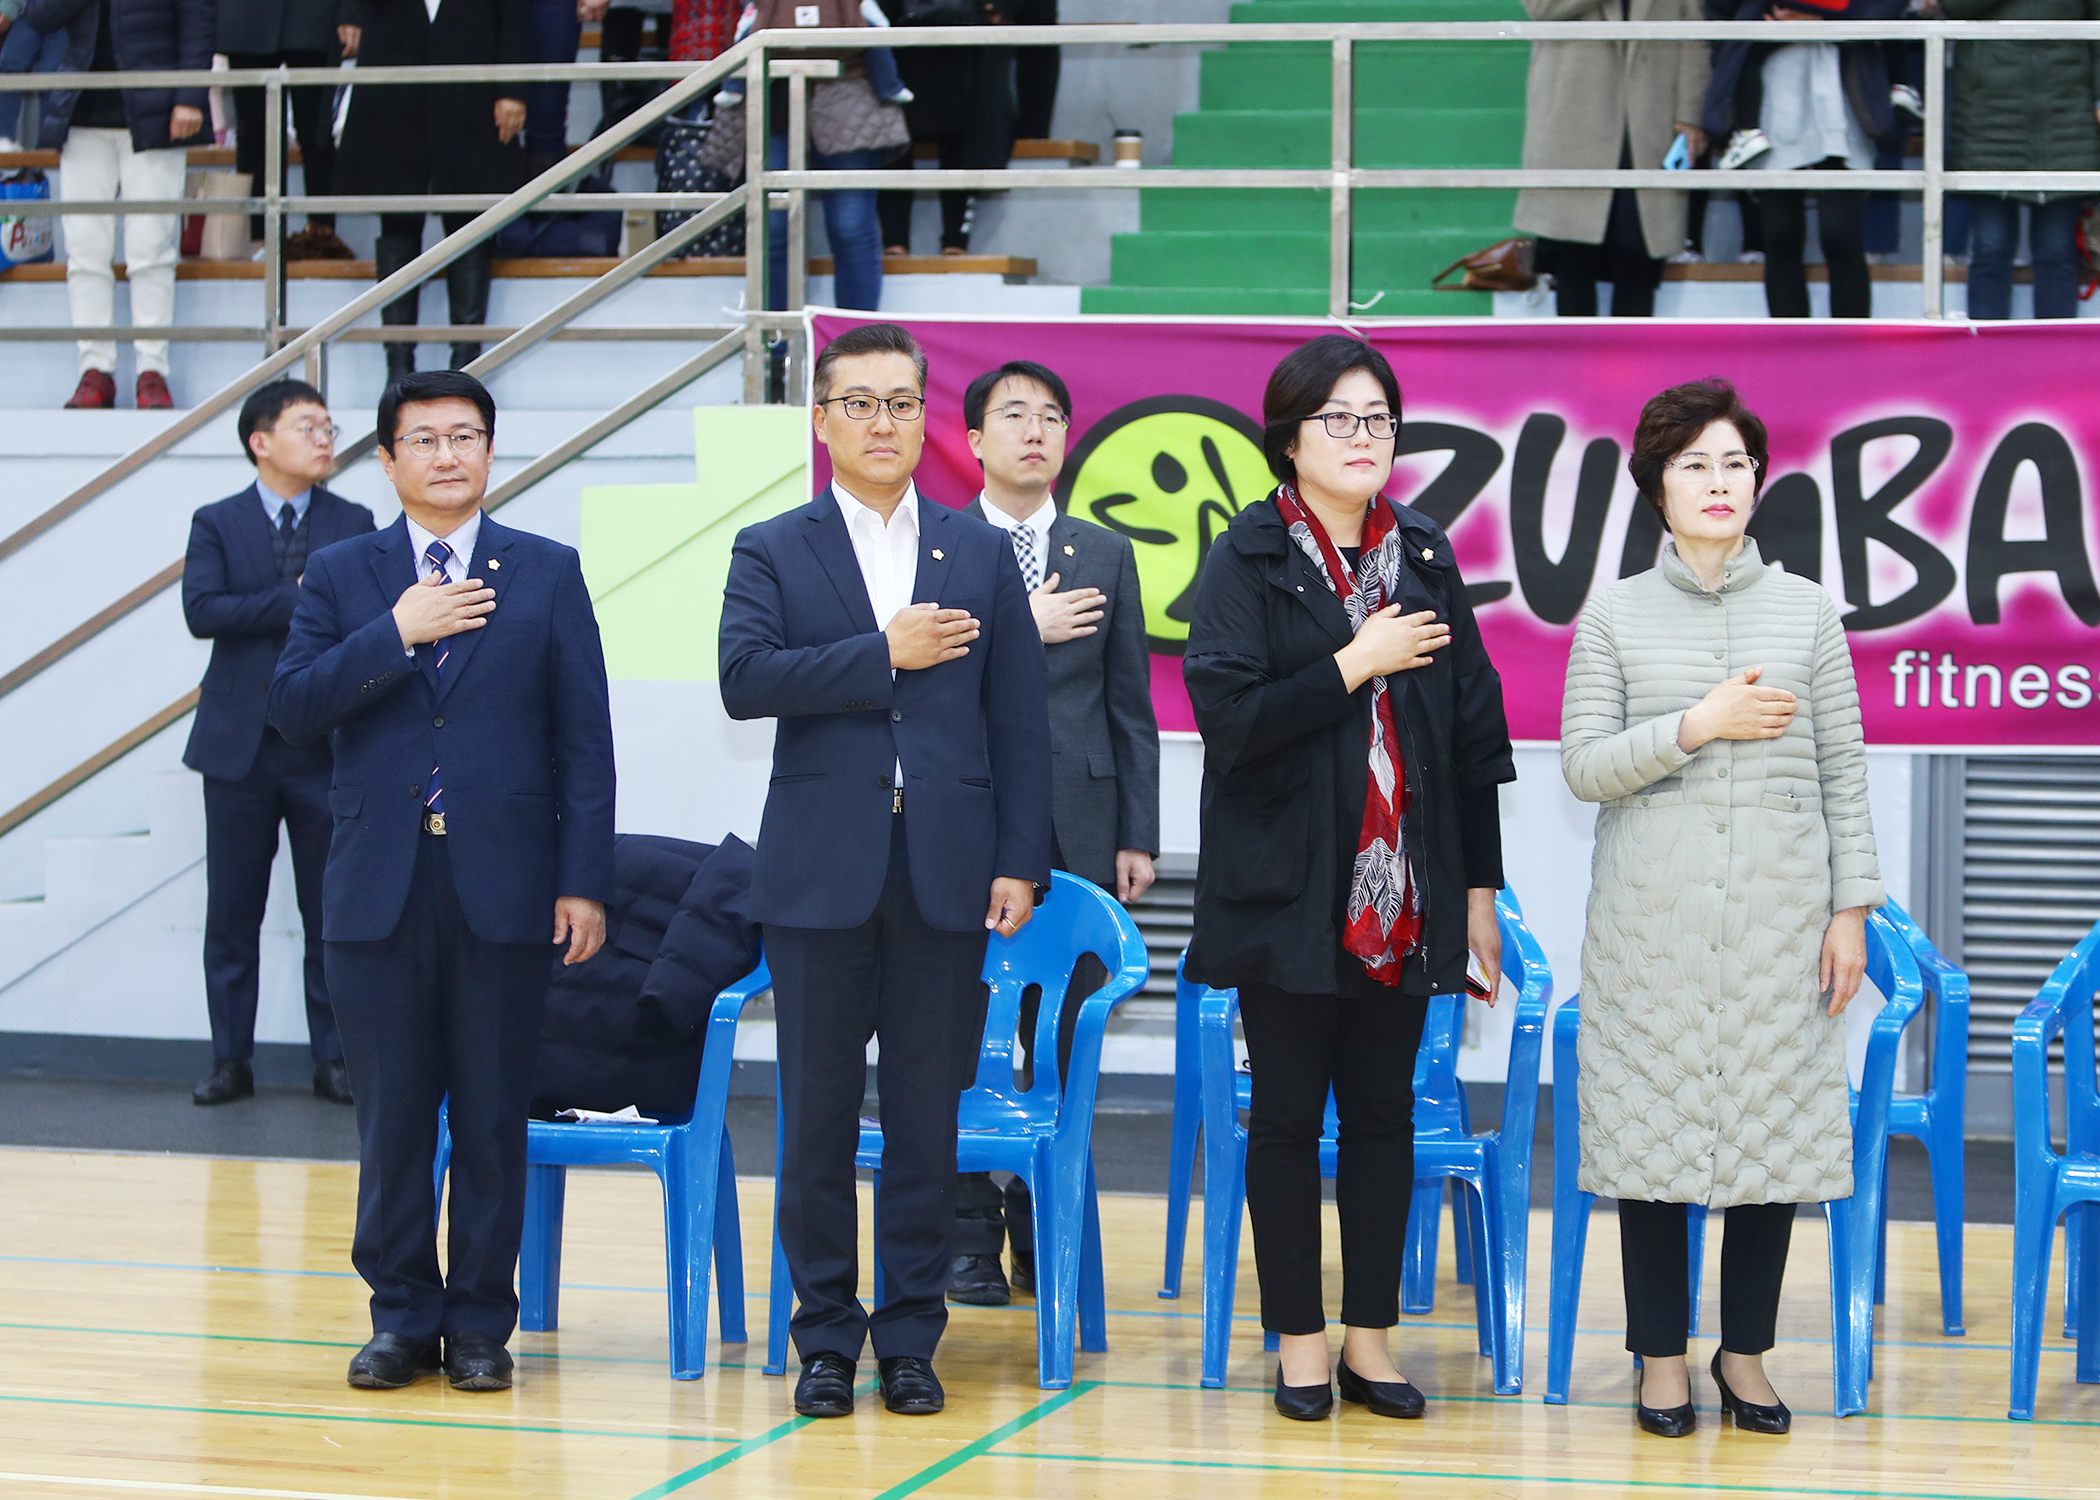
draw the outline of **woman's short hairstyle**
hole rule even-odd
[[[1402,407],[1400,387],[1392,367],[1381,353],[1360,339],[1341,334],[1328,334],[1315,338],[1286,355],[1272,371],[1263,397],[1263,452],[1271,470],[1280,482],[1296,482],[1295,466],[1289,455],[1303,421],[1319,412],[1344,374],[1363,369],[1382,385],[1389,409],[1398,419]]]
[[[1716,377],[1668,388],[1644,404],[1627,467],[1642,496],[1653,506],[1667,531],[1669,527],[1663,500],[1664,466],[1691,446],[1708,425],[1720,420],[1733,424],[1742,436],[1745,451],[1757,463],[1752,494],[1761,493],[1766,475],[1768,455],[1767,431],[1762,421],[1743,404],[1733,384]]]

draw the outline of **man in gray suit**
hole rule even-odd
[[[1134,552],[1128,538],[1058,511],[1052,495],[1065,458],[1072,403],[1063,380],[1042,364],[1017,359],[975,379],[963,401],[970,445],[984,469],[984,489],[967,511],[1009,531],[1046,652],[1051,712],[1054,864],[1133,902],[1153,883],[1158,841],[1158,732],[1150,694],[1150,666]],[[985,1173],[961,1176],[949,1299],[979,1305],[1006,1305],[1011,1296],[1000,1258],[1002,1242],[1011,1239],[1014,1288],[1033,1292],[1032,1215],[1027,1187],[1017,1178],[1002,1192]],[[1077,1003],[1107,977],[1090,957],[1078,966],[1059,1021],[1058,1045],[1060,1077],[1068,1060]],[[1022,1016],[1023,1040],[1033,1036],[1033,1009]]]

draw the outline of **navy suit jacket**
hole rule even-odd
[[[994,877],[1048,884],[1051,868],[1050,746],[1044,653],[1014,556],[1004,531],[920,496],[918,562],[913,600],[969,610],[982,629],[964,657],[928,669],[892,671],[883,623],[876,621],[838,502],[828,488],[810,504],[746,529],[737,537],[726,585],[720,635],[720,677],[724,706],[733,719],[778,718],[772,775],[758,843],[753,912],[760,922],[831,930],[858,926],[874,914],[889,865],[893,767],[903,763],[910,870],[921,915],[936,929],[958,932],[982,929]]]
[[[265,725],[270,685],[299,597],[299,584],[281,582],[274,559],[271,526],[253,485],[237,494],[199,509],[194,516],[183,573],[183,608],[191,635],[214,642],[183,762],[193,770],[222,780],[239,781],[252,767]],[[307,520],[309,556],[332,543],[375,530],[371,511],[316,486],[311,493]]]
[[[454,636],[442,681],[430,646],[406,655],[390,610],[418,573],[404,519],[372,535],[337,544],[309,558],[302,595],[270,694],[270,721],[295,744],[332,735],[334,830],[324,886],[324,937],[330,941],[375,941],[392,935],[403,909],[414,865],[426,784],[433,766],[441,766],[451,859],[463,911],[474,934],[489,942],[547,944],[557,895],[612,900],[615,773],[606,674],[598,629],[575,550],[483,517],[471,573],[497,593],[487,626]]]

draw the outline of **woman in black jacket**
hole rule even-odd
[[[1413,1181],[1412,1073],[1430,994],[1464,992],[1469,947],[1494,994],[1501,952],[1493,899],[1502,882],[1497,785],[1515,778],[1499,679],[1484,650],[1447,537],[1423,515],[1381,497],[1395,456],[1401,394],[1388,361],[1356,338],[1327,334],[1291,353],[1273,371],[1264,398],[1265,448],[1279,490],[1238,514],[1208,555],[1199,580],[1183,670],[1205,746],[1201,849],[1188,976],[1238,991],[1253,1080],[1247,1177],[1264,1327],[1281,1337],[1275,1403],[1284,1416],[1317,1420],[1333,1407],[1321,1290],[1319,1139],[1330,1086],[1341,1121],[1336,1194],[1343,1240],[1341,1396],[1385,1416],[1421,1416],[1423,1395],[1397,1371],[1389,1351]]]

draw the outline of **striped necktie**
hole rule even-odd
[[[452,582],[447,565],[454,555],[453,551],[443,539],[433,539],[425,550],[424,559],[427,576],[442,584]],[[444,811],[442,799],[443,793],[440,770],[435,764],[427,784],[426,810],[441,815]],[[449,654],[449,637],[431,644],[435,655],[435,668],[440,680]]]
[[[1037,551],[1035,533],[1032,525],[1024,523],[1013,527],[1010,533],[1018,564],[1028,591],[1033,592],[1044,583],[1042,562]]]

